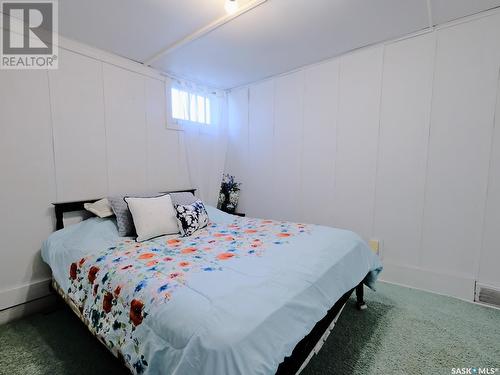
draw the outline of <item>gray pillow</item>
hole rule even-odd
[[[171,199],[174,206],[174,207],[178,205],[189,205],[197,201],[197,198],[190,192],[181,192],[177,193],[170,193]]]
[[[127,204],[124,199],[126,197],[140,197],[142,198],[157,197],[164,194],[155,193],[157,194],[127,195],[123,195],[111,197],[108,197],[108,200],[116,217],[117,224],[118,230],[118,234],[122,237],[134,236],[136,234],[132,216],[129,209]]]

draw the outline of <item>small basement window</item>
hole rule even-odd
[[[212,118],[211,98],[207,95],[204,95],[199,93],[195,93],[173,87],[171,90],[171,99],[172,117],[175,122],[180,123],[184,121],[205,125],[209,125],[213,123]]]

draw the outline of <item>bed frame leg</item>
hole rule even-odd
[[[367,306],[364,300],[364,286],[362,282],[356,287],[356,293],[357,301],[356,306],[358,310],[363,310],[367,309]]]

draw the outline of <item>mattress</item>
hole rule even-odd
[[[211,224],[190,237],[168,236],[137,244],[133,239],[118,237],[115,220],[93,218],[53,233],[42,246],[42,257],[52,270],[54,279],[85,319],[89,328],[135,374],[274,374],[281,363],[342,295],[353,288],[362,280],[371,288],[382,268],[378,258],[357,235],[349,231],[314,225],[268,220],[236,217],[207,206]]]

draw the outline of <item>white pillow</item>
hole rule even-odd
[[[85,210],[91,212],[97,216],[101,218],[104,218],[109,217],[114,215],[114,213],[109,202],[106,198],[100,200],[93,203],[85,203],[84,206]]]
[[[169,234],[174,234],[179,232],[175,211],[169,194],[158,197],[145,198],[125,197],[124,199],[127,203],[132,216],[137,235],[137,241],[140,242],[156,237]]]

